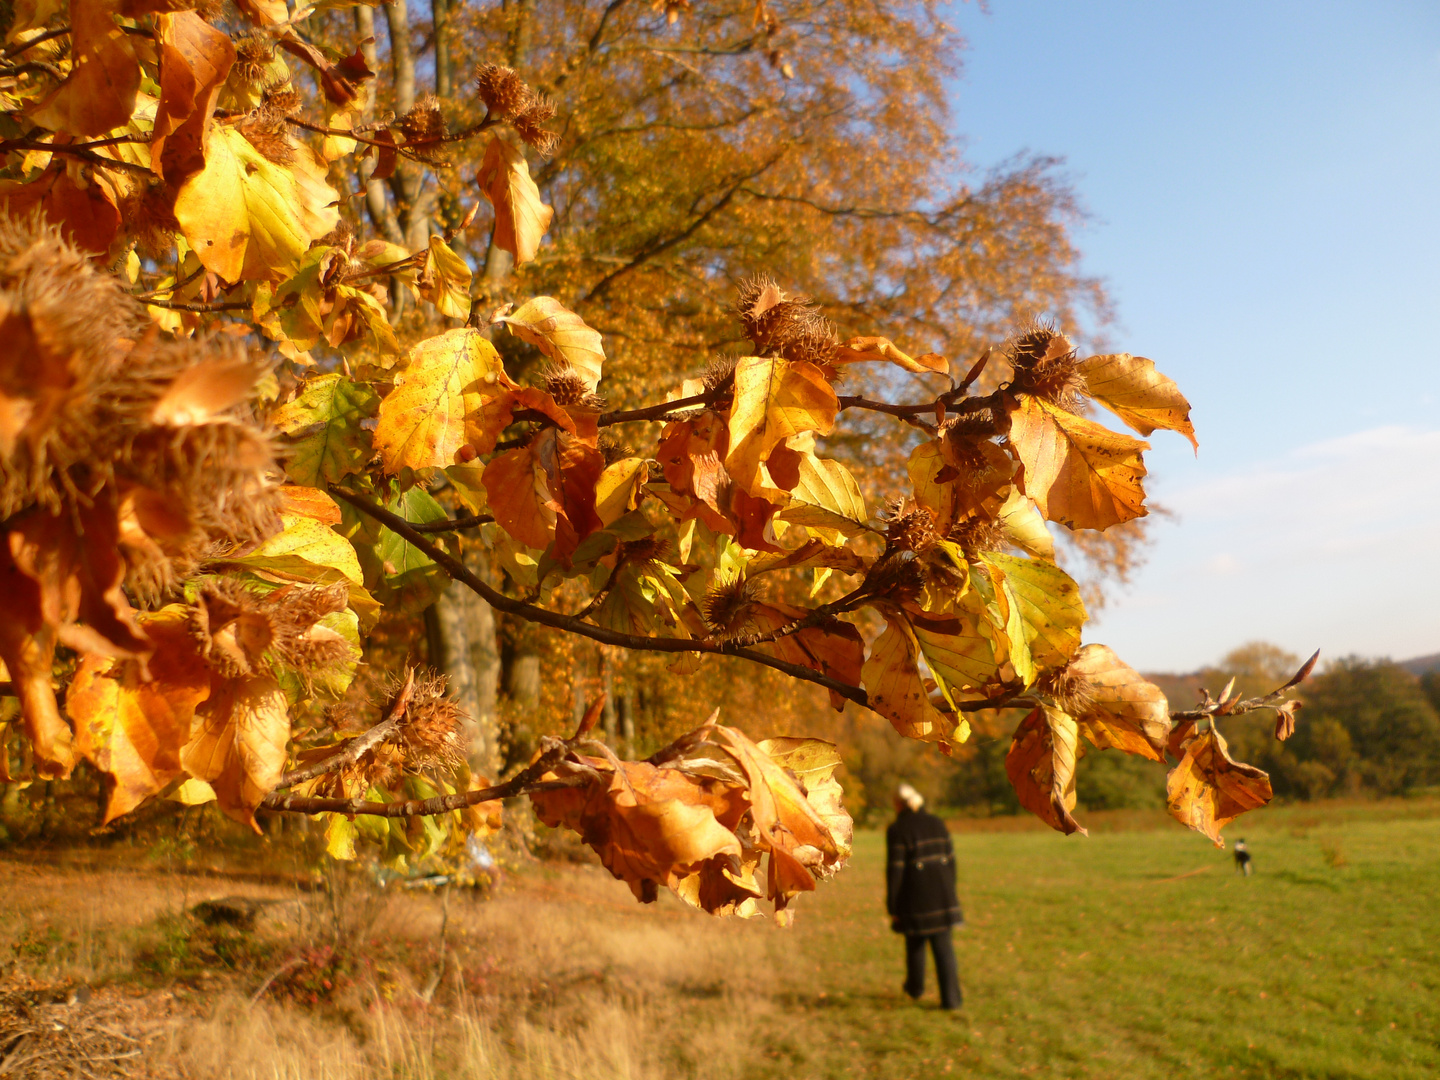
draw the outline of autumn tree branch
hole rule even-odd
[[[353,764],[368,751],[389,739],[402,723],[413,693],[415,680],[415,670],[412,666],[407,672],[406,680],[393,699],[385,717],[380,723],[347,742],[343,750],[322,760],[284,775],[275,787],[288,788]]]

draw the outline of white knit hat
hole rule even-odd
[[[918,811],[924,804],[924,797],[912,786],[907,782],[901,782],[896,791],[897,797],[913,811]]]

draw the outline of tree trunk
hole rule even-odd
[[[427,614],[427,629],[432,651],[431,663],[449,677],[449,690],[470,719],[466,732],[467,754],[472,769],[491,778],[497,777],[501,762],[497,705],[497,692],[501,665],[497,643],[494,613],[489,604],[467,588],[453,582]]]
[[[450,97],[452,76],[449,43],[449,0],[432,0],[432,8],[435,58],[435,94],[442,99]]]

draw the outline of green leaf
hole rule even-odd
[[[1003,574],[1003,587],[1024,626],[1024,636],[1038,668],[1055,668],[1065,665],[1079,648],[1082,628],[1087,618],[1079,587],[1073,579],[1056,565],[1046,560],[1015,557],[988,551],[981,556],[983,561]]]
[[[450,580],[447,573],[427,555],[402,536],[385,527],[381,532],[376,548],[383,575],[377,594],[386,604],[406,612],[422,610],[438,597]],[[408,522],[424,524],[449,519],[446,510],[422,488],[412,487],[389,502],[386,508]]]
[[[840,544],[840,536],[855,537],[866,531],[867,514],[860,488],[852,474],[840,462],[805,454],[800,457],[798,485],[791,491],[791,503],[777,516],[784,521],[834,534],[833,543]]]
[[[285,436],[290,452],[285,471],[296,483],[319,488],[363,471],[372,453],[370,433],[362,427],[362,421],[376,415],[380,397],[368,386],[353,382],[337,372],[310,378],[297,398],[274,413],[272,423]]]

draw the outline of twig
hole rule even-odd
[[[236,301],[205,303],[178,303],[153,299],[141,301],[149,306],[171,310],[201,313],[248,309],[252,307],[252,303],[245,301]]]
[[[249,999],[248,1005],[253,1007],[270,987],[278,978],[304,963],[303,957],[295,957],[279,967],[268,977],[264,981]]]
[[[410,523],[417,533],[431,534],[465,530],[479,527],[485,524],[493,523],[495,519],[490,515],[470,515],[442,521],[423,523]]]
[[[1289,690],[1296,686],[1309,676],[1321,652],[1317,650],[1285,684],[1261,697],[1226,702],[1223,698],[1219,701],[1208,701],[1198,709],[1171,712],[1171,720],[1196,720],[1221,716],[1241,715],[1260,708],[1271,707]]]
[[[383,720],[362,734],[348,741],[344,749],[323,760],[283,775],[276,788],[288,788],[300,783],[337,770],[354,763],[369,750],[388,739],[401,724],[412,697],[415,680],[415,669],[411,666],[407,672],[406,680],[395,696]]]
[[[483,789],[422,799],[385,803],[354,799],[306,797],[269,793],[259,805],[266,810],[309,814],[336,813],[394,818],[430,816],[445,813],[486,802],[542,791],[565,789],[588,783],[590,778],[579,774],[558,780],[542,781],[541,777],[563,758],[567,746],[557,740],[539,759],[509,781]]]
[[[724,385],[697,395],[655,405],[629,410],[614,411],[601,414],[597,421],[597,425],[602,427],[622,423],[666,418],[667,414],[690,408],[711,404],[725,391]]]
[[[175,291],[191,283],[204,273],[206,269],[203,264],[183,279],[175,281],[171,285],[144,293],[132,294],[135,300],[146,301],[164,294],[173,295]]]
[[[69,34],[72,30],[68,25],[49,30],[32,38],[5,47],[0,53],[0,57],[6,57],[19,54],[35,46],[53,38]]]

